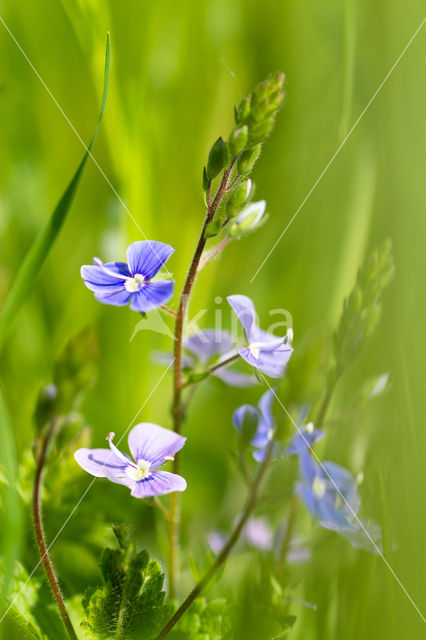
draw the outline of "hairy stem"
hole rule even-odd
[[[207,241],[205,233],[207,227],[213,219],[225,193],[235,158],[223,174],[221,183],[212,202],[210,195],[210,184],[208,190],[208,206],[203,226],[187,275],[181,295],[175,324],[174,345],[173,409],[173,428],[176,433],[181,433],[183,415],[182,404],[182,347],[184,331],[184,325],[190,297],[196,277],[199,264]],[[175,596],[175,591],[177,556],[177,551],[179,535],[179,497],[177,493],[172,493],[170,500],[169,543],[169,596],[172,600]],[[173,464],[173,473],[179,473],[180,461],[180,455],[176,454]]]
[[[217,571],[223,564],[238,540],[241,533],[251,514],[257,503],[258,493],[270,459],[275,442],[275,434],[269,443],[267,452],[250,487],[248,496],[243,510],[227,542],[216,558],[214,562],[183,602],[169,621],[162,630],[155,640],[161,640],[166,637],[171,630],[211,580]]]
[[[33,490],[33,499],[32,504],[35,535],[41,558],[41,561],[54,597],[68,634],[72,640],[78,640],[68,613],[48,550],[44,533],[42,521],[41,500],[41,496],[43,485],[43,472],[49,446],[55,432],[58,422],[58,418],[54,418],[46,435],[43,440],[41,450],[38,459]]]

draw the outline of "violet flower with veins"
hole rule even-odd
[[[256,314],[253,302],[249,297],[242,295],[234,295],[227,297],[228,302],[237,316],[244,328],[248,342],[248,346],[239,349],[239,355],[247,362],[267,375],[274,378],[278,378],[282,376],[293,351],[290,344],[291,338],[291,332],[286,336],[282,338],[276,336],[259,328],[256,323]]]
[[[186,438],[160,426],[150,423],[139,423],[131,430],[128,436],[128,445],[133,458],[117,449],[113,443],[114,433],[110,433],[106,438],[109,442],[110,449],[92,449],[82,448],[73,453],[77,463],[86,471],[96,477],[104,477],[115,483],[124,485],[131,489],[131,496],[138,498],[145,498],[185,490],[187,485],[185,479],[176,474],[158,469],[167,461],[173,460],[173,456],[184,446]]]
[[[156,241],[139,241],[131,243],[126,252],[127,263],[121,262],[102,263],[97,257],[93,259],[95,265],[82,265],[81,270],[81,275],[87,288],[94,292],[96,299],[105,304],[124,306],[130,303],[130,309],[139,312],[146,312],[159,307],[167,302],[172,297],[174,289],[174,281],[168,280],[151,281],[175,250],[170,245]]]

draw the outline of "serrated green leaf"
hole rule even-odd
[[[6,336],[17,313],[34,287],[34,283],[64,223],[72,203],[84,169],[98,133],[105,108],[108,88],[110,64],[110,36],[108,32],[106,46],[103,95],[100,112],[94,134],[90,142],[81,162],[48,221],[46,225],[42,228],[24,259],[5,301],[0,317],[0,349],[1,351]]]
[[[172,613],[172,608],[164,603],[165,592],[162,590],[164,578],[159,563],[151,560],[147,551],[137,552],[133,544],[120,538],[120,549],[105,549],[101,562],[101,571],[104,583],[100,588],[88,592],[83,600],[85,616],[81,626],[88,638],[96,640],[108,640],[113,638],[117,640],[151,640],[156,636]]]

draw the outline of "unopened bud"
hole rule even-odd
[[[260,121],[255,124],[250,128],[249,133],[249,142],[252,144],[257,144],[263,142],[272,130],[275,123],[275,118],[271,116]]]
[[[244,209],[232,224],[229,231],[229,235],[232,237],[236,237],[253,230],[260,224],[264,215],[266,206],[266,201],[262,200],[251,204]]]
[[[226,208],[227,217],[231,218],[235,216],[241,208],[247,201],[250,195],[252,188],[252,183],[251,179],[243,180],[233,188],[229,197],[227,204],[227,210]]]
[[[235,111],[235,120],[237,125],[241,125],[247,122],[250,114],[250,96],[245,96],[241,101]]]
[[[261,145],[259,144],[248,150],[242,153],[238,160],[238,172],[243,175],[249,173],[253,169],[254,165],[258,159],[261,151]]]
[[[231,154],[233,157],[237,155],[242,151],[243,151],[247,143],[248,135],[248,128],[246,124],[244,126],[234,129],[231,133],[229,140],[229,146]]]

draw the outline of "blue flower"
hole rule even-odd
[[[268,390],[261,397],[257,408],[247,404],[241,406],[234,411],[233,416],[233,424],[240,433],[242,431],[245,420],[252,416],[257,422],[257,426],[256,431],[250,443],[257,449],[252,453],[255,460],[259,462],[263,461],[274,433],[275,424],[272,412],[272,403],[274,398],[274,394],[272,390]],[[279,450],[277,446],[273,453],[274,457],[279,457]]]
[[[295,436],[294,436],[286,450],[287,455],[298,454],[311,447],[319,440],[324,437],[324,432],[315,428],[312,422],[310,422],[301,429],[300,428]]]
[[[297,486],[297,492],[310,512],[324,528],[333,530],[349,539],[355,547],[377,552],[381,545],[380,529],[374,523],[361,521],[357,516],[361,503],[356,481],[350,472],[339,465],[332,462],[317,463],[310,454],[306,447],[299,454],[301,480]]]
[[[185,350],[189,355],[184,354],[181,365],[185,368],[192,369],[199,364],[203,370],[212,363],[213,359],[218,357],[228,355],[234,346],[234,342],[230,333],[226,330],[222,331],[211,329],[198,331],[189,337],[184,339],[183,344]],[[251,375],[247,375],[229,367],[224,367],[216,370],[212,374],[219,378],[228,385],[236,387],[245,387],[258,384],[257,379]],[[166,364],[170,364],[173,360],[173,354],[165,352],[157,352],[153,355],[156,361]]]
[[[244,328],[247,338],[248,346],[239,349],[239,354],[244,360],[270,377],[278,378],[282,376],[293,351],[288,336],[282,338],[278,338],[272,334],[262,330],[256,324],[256,315],[254,305],[251,299],[246,296],[240,295],[233,295],[226,298],[239,319]]]
[[[174,288],[174,281],[166,280],[151,281],[175,250],[170,245],[155,241],[138,241],[131,244],[127,250],[127,263],[121,262],[102,263],[99,259],[94,259],[94,265],[85,265],[81,267],[81,275],[87,288],[94,292],[96,299],[105,304],[124,306],[130,303],[130,308],[135,311],[140,312],[150,311],[163,305],[172,297]]]
[[[132,497],[145,498],[185,490],[187,485],[185,479],[178,475],[157,469],[167,461],[173,459],[174,454],[184,446],[186,438],[172,431],[151,423],[140,423],[131,430],[128,437],[128,445],[133,458],[119,451],[112,442],[114,434],[110,433],[107,437],[111,449],[92,449],[82,448],[77,450],[74,455],[77,462],[84,470],[96,477],[104,477],[115,483],[124,485],[130,488]]]

